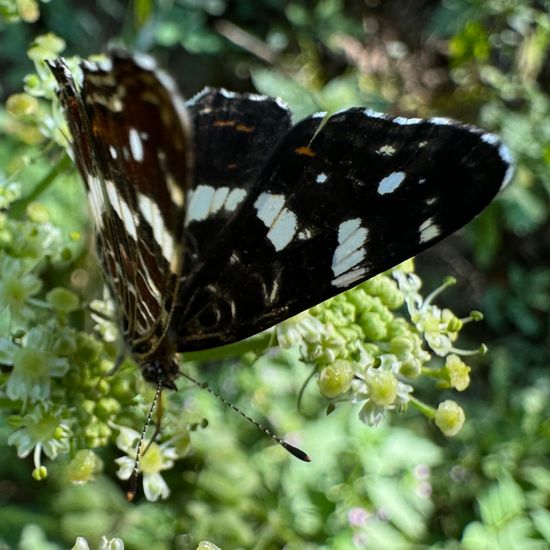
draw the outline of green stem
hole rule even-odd
[[[10,208],[10,213],[12,217],[17,219],[23,217],[24,214],[29,204],[34,201],[50,186],[60,173],[64,172],[72,166],[72,161],[65,153],[62,156],[52,168],[29,194],[13,203]]]
[[[433,419],[435,415],[436,410],[432,407],[420,401],[411,395],[409,403],[413,406],[428,418]]]
[[[185,361],[198,361],[200,362],[216,360],[236,356],[241,356],[248,352],[253,352],[259,354],[269,347],[272,335],[268,332],[264,332],[254,337],[231,344],[211,349],[191,352],[185,352],[182,354]]]

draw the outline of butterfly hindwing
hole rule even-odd
[[[466,224],[486,206],[510,176],[509,154],[494,135],[444,119],[392,119],[368,110],[355,108],[334,115],[326,121],[318,115],[307,118],[290,130],[266,164],[255,190],[220,237],[207,262],[189,280],[182,290],[177,313],[180,349],[194,349],[225,344],[252,334],[333,296],[413,256]]]

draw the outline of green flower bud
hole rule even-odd
[[[47,478],[48,474],[47,469],[45,466],[40,466],[38,467],[33,469],[32,473],[32,477],[37,481],[41,481]]]
[[[114,377],[111,383],[111,396],[120,401],[126,402],[133,397],[134,393],[130,388],[130,383],[128,379],[120,377]]]
[[[421,372],[422,366],[419,360],[415,358],[409,358],[411,359],[404,360],[401,364],[399,370],[400,374],[408,378],[414,379],[420,376]]]
[[[367,342],[363,344],[363,347],[366,353],[367,353],[374,358],[374,357],[379,356],[381,352],[379,347],[375,344]]]
[[[89,415],[91,415],[95,412],[96,402],[93,400],[89,399],[85,399],[85,400],[81,402],[79,408],[84,411]]]
[[[446,359],[445,367],[447,370],[451,386],[460,391],[465,390],[469,385],[470,380],[469,373],[471,369],[455,354],[449,354]]]
[[[86,334],[81,332],[77,336],[78,352],[78,356],[83,362],[88,363],[92,362],[98,358],[102,350],[102,344]]]
[[[389,349],[390,353],[395,355],[399,357],[402,357],[412,352],[414,344],[411,339],[403,336],[399,336],[391,339],[389,345]]]
[[[345,293],[349,301],[353,306],[355,310],[356,314],[363,312],[366,308],[369,297],[363,288],[359,287]]]
[[[374,341],[383,340],[387,334],[387,325],[381,318],[379,314],[375,313],[365,312],[359,318],[358,322],[363,330],[365,337],[365,339]]]
[[[66,45],[64,40],[52,33],[47,33],[46,35],[42,35],[36,38],[27,52],[29,58],[34,61],[40,61],[46,57],[56,57],[64,50]]]
[[[336,360],[332,365],[324,368],[321,372],[317,381],[320,392],[327,397],[332,398],[348,391],[351,385],[353,378],[353,370],[350,363],[344,360]]]
[[[463,409],[455,402],[451,400],[447,400],[441,403],[440,403],[435,414],[435,423],[444,435],[451,437],[457,434],[461,430],[465,420],[465,415]]]
[[[366,381],[369,388],[371,397],[375,403],[381,406],[389,406],[394,402],[397,395],[397,380],[391,371],[374,371]]]
[[[121,407],[117,400],[113,398],[105,397],[98,400],[95,410],[95,413],[100,419],[107,420],[116,415],[121,411]]]
[[[77,309],[79,305],[79,299],[74,293],[67,289],[62,287],[56,287],[47,293],[46,300],[52,305],[54,309],[60,313],[69,313]]]
[[[36,202],[31,202],[27,207],[26,212],[27,216],[32,222],[41,224],[49,222],[49,214],[47,208],[43,205]]]
[[[82,484],[92,480],[94,476],[102,470],[103,464],[100,458],[91,450],[79,450],[66,468],[66,474],[67,478],[71,483],[78,484]]]
[[[37,99],[25,93],[18,93],[10,96],[6,101],[6,108],[10,114],[17,118],[33,115],[37,113],[39,104]]]
[[[53,351],[56,355],[61,356],[68,356],[73,354],[76,352],[77,346],[76,337],[71,334],[63,334],[58,337],[54,343],[53,347]]]
[[[35,0],[16,0],[16,4],[18,13],[22,20],[28,23],[34,23],[39,19],[40,15],[39,6]]]
[[[24,82],[24,87],[27,92],[41,94],[42,82],[37,74],[32,73],[25,76],[23,80]]]

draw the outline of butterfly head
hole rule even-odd
[[[175,381],[179,374],[179,367],[176,361],[171,357],[158,357],[142,364],[141,369],[142,374],[145,380],[155,385],[159,384],[162,387],[175,390],[177,389]]]

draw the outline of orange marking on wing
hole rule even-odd
[[[316,156],[316,153],[311,149],[307,146],[302,146],[295,149],[295,152],[300,155],[303,155],[312,157]]]
[[[224,127],[235,126],[235,121],[233,120],[217,120],[214,122],[214,126],[217,127]]]
[[[239,131],[250,133],[251,132],[256,128],[252,126],[248,126],[244,124],[239,124],[236,126],[236,130]]]

